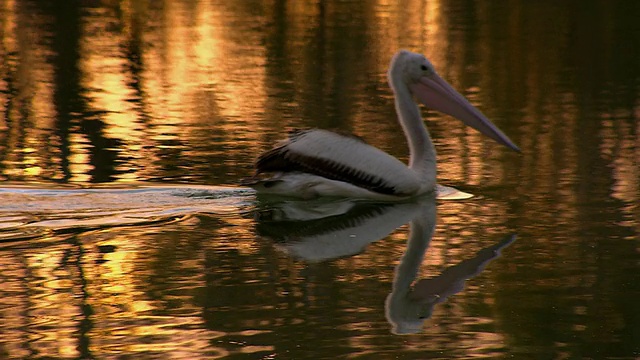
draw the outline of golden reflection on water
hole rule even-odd
[[[562,138],[558,134],[577,133],[581,114],[575,106],[580,100],[574,89],[561,86],[565,81],[562,55],[571,38],[557,35],[569,33],[570,20],[554,6],[532,8],[554,25],[554,34],[520,16],[528,5],[499,6],[478,3],[476,15],[478,46],[471,46],[463,18],[465,9],[458,4],[415,0],[402,2],[332,3],[261,2],[250,4],[169,1],[161,8],[138,1],[121,2],[116,8],[93,7],[78,22],[78,75],[81,106],[69,109],[55,103],[60,96],[73,96],[73,92],[56,95],[56,69],[48,59],[60,50],[47,39],[46,25],[53,21],[45,16],[26,17],[29,6],[10,1],[5,4],[2,38],[5,51],[15,68],[5,67],[4,72],[16,71],[17,83],[8,84],[17,90],[6,109],[9,119],[27,118],[32,124],[22,127],[2,121],[7,129],[3,173],[8,180],[59,180],[78,182],[96,181],[106,165],[113,167],[106,180],[135,181],[162,178],[169,167],[181,179],[193,178],[186,170],[178,171],[181,162],[197,160],[220,164],[218,179],[231,180],[247,174],[252,158],[291,128],[317,126],[349,128],[397,156],[406,158],[406,146],[395,121],[377,121],[395,118],[385,75],[390,56],[399,48],[424,49],[443,76],[515,138],[529,157],[523,158],[523,171],[554,171],[561,166],[566,177],[578,178],[564,166],[576,166],[574,137]],[[429,125],[441,153],[441,177],[445,180],[473,185],[505,183],[503,151],[488,143],[482,136],[441,115],[429,113]],[[64,138],[55,118],[70,117],[69,138]],[[496,37],[497,26],[506,26],[511,30]],[[532,174],[523,178],[558,180]],[[73,53],[58,53],[63,62]],[[29,108],[30,114],[19,114],[19,108]],[[359,34],[350,27],[365,28]],[[376,86],[373,94],[366,86]],[[27,25],[31,31],[19,31]],[[502,76],[503,67],[510,76]]]
[[[157,236],[152,233],[129,230],[114,230],[89,233],[81,237],[83,244],[71,239],[69,243],[38,248],[25,248],[11,256],[9,252],[3,251],[1,256],[3,285],[1,292],[3,300],[2,313],[3,353],[16,357],[26,357],[29,353],[67,358],[83,357],[89,354],[116,355],[124,353],[170,354],[179,358],[192,358],[206,349],[211,356],[225,355],[227,350],[212,347],[209,341],[225,334],[202,330],[200,336],[192,330],[202,325],[201,308],[192,305],[194,290],[203,287],[201,258],[160,264],[154,264],[158,256],[146,242]],[[170,292],[154,294],[149,288],[150,284],[171,281]],[[166,268],[171,276],[165,280],[157,270],[167,266],[177,266],[176,273]],[[163,237],[164,241],[180,241],[174,237]],[[183,225],[174,231],[184,231],[188,226]],[[166,302],[174,304],[168,308]]]

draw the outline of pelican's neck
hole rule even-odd
[[[390,76],[390,83],[395,95],[395,105],[399,121],[402,127],[408,142],[410,153],[409,168],[415,171],[422,180],[433,180],[435,187],[436,164],[436,152],[428,131],[425,126],[418,106],[414,100],[407,84],[401,80],[401,76],[391,73]]]

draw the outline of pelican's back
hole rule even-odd
[[[399,160],[353,136],[344,135],[320,129],[295,132],[287,139],[271,150],[261,155],[258,159],[256,165],[257,172],[300,172],[313,174],[334,180],[346,182],[378,193],[401,196],[410,196],[419,191],[421,185],[416,173]]]

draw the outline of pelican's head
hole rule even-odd
[[[435,72],[434,68],[430,61],[423,55],[418,53],[414,53],[406,50],[400,50],[393,56],[389,70],[389,78],[391,82],[396,79],[397,79],[407,84],[418,82],[420,78]]]
[[[392,88],[398,86],[394,82],[399,81],[406,85],[417,99],[427,107],[450,115],[462,121],[467,125],[474,128],[499,143],[519,152],[520,150],[508,137],[467,100],[442,78],[438,75],[430,61],[423,55],[405,50],[401,50],[395,54],[391,61],[388,75]]]

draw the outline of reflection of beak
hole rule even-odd
[[[417,82],[410,86],[413,93],[416,98],[425,105],[430,108],[450,115],[462,121],[467,125],[474,128],[483,134],[519,153],[520,149],[499,129],[450,85],[438,75],[434,73],[428,76],[424,76]]]

